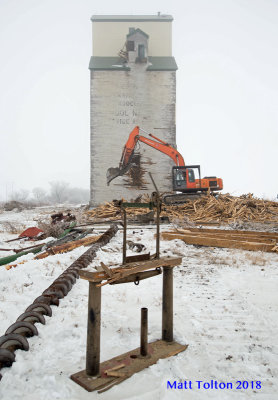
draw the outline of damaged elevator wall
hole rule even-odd
[[[134,165],[125,175],[117,177],[107,187],[106,178],[106,170],[111,167],[118,167],[123,149],[130,133],[136,125],[176,147],[175,109],[176,97],[176,67],[169,67],[169,61],[173,57],[155,57],[155,48],[151,49],[154,55],[138,62],[135,55],[132,62],[119,60],[107,57],[92,57],[91,68],[91,191],[91,206],[95,206],[106,201],[123,198],[127,200],[131,200],[144,193],[151,193],[154,189],[149,177],[148,172],[152,173],[160,191],[171,191],[172,183],[172,171],[173,161],[167,156],[143,143],[139,142],[136,147],[135,155],[132,160]],[[145,32],[138,30],[140,34]],[[126,41],[124,36],[122,42]]]

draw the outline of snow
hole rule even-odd
[[[11,367],[0,370],[3,377],[0,383],[0,398],[4,400],[13,399],[44,400],[65,399],[140,399],[144,400],[189,398],[194,399],[276,399],[278,380],[278,331],[277,254],[190,246],[179,240],[161,242],[161,255],[183,256],[182,266],[174,268],[174,337],[176,341],[189,345],[188,349],[178,355],[159,362],[100,395],[95,392],[89,393],[71,380],[68,376],[85,368],[87,320],[88,282],[80,278],[65,298],[61,300],[59,307],[52,306],[53,317],[45,317],[47,325],[35,324],[40,334],[28,340],[30,347],[28,352],[16,350],[16,361]],[[149,341],[161,339],[162,276],[157,276],[143,281],[137,287],[133,284],[107,285],[102,288],[101,362],[140,346],[140,307],[149,307]],[[31,256],[25,263],[8,271],[0,266],[0,335],[4,334],[6,330],[29,305],[75,260],[87,249],[81,246],[69,253],[51,256],[42,260],[33,260]],[[102,262],[109,264],[121,262],[122,231],[120,230],[108,245],[98,251],[97,257],[87,269],[92,270]],[[143,243],[151,254],[155,252],[155,227],[146,229],[136,226],[128,230],[128,239]],[[6,212],[0,215],[0,221],[14,221],[27,226],[35,226],[33,218],[37,218],[41,211],[29,211],[25,213]],[[197,381],[233,382],[233,389],[198,389]],[[185,382],[192,381],[192,389],[167,389],[167,381]],[[235,389],[238,380],[251,382],[261,381],[262,388]],[[0,237],[1,247],[6,240],[17,236],[1,232]],[[0,257],[7,256],[6,252],[0,252]],[[108,227],[101,227],[99,231],[104,232]],[[161,229],[170,230],[169,224]]]

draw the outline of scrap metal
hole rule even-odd
[[[18,317],[16,322],[7,329],[4,335],[0,337],[0,369],[6,367],[10,367],[15,360],[15,354],[16,349],[29,350],[29,345],[26,338],[39,334],[34,324],[37,323],[45,324],[44,314],[51,317],[52,313],[50,305],[59,305],[59,301],[68,294],[79,275],[79,270],[87,267],[95,257],[98,250],[109,242],[114,236],[118,230],[117,225],[112,225],[89,249],[74,262],[45,290],[41,296],[37,297],[31,305],[26,308],[25,312]],[[2,376],[0,373],[0,381]]]

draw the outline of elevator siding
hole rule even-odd
[[[175,112],[176,94],[176,71],[146,71],[146,64],[133,63],[130,71],[104,70],[91,72],[91,206],[95,206],[106,201],[123,198],[129,201],[144,193],[150,193],[155,190],[147,172],[151,172],[160,191],[171,191],[171,173],[173,161],[164,154],[142,143],[137,146],[133,161],[135,166],[129,170],[127,174],[118,177],[107,186],[106,181],[106,172],[109,167],[118,167],[123,149],[130,133],[136,125],[151,133],[175,147],[176,141]]]

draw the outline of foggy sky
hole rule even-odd
[[[278,192],[276,172],[278,141],[277,95],[278,91],[278,58],[277,49],[278,27],[278,2],[274,0],[217,0],[151,1],[141,0],[138,5],[127,1],[51,0],[0,0],[0,199],[4,199],[14,191],[23,188],[31,189],[37,186],[48,188],[48,182],[56,180],[66,180],[73,186],[89,188],[90,154],[89,103],[89,60],[92,52],[91,19],[92,14],[155,14],[159,11],[173,16],[173,55],[178,63],[177,80],[177,145],[187,164],[201,164],[202,176],[216,175],[224,179],[224,191],[235,195],[250,192],[273,199]]]

